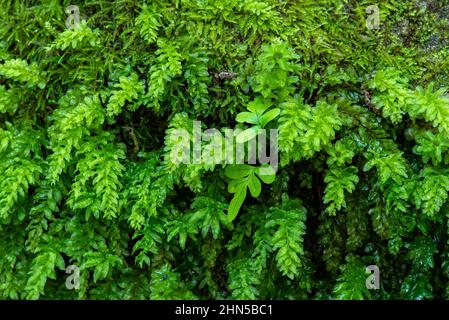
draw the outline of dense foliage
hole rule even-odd
[[[5,299],[424,299],[449,297],[448,202],[449,180],[449,100],[445,86],[449,79],[448,55],[449,5],[442,0],[259,0],[135,0],[37,1],[1,0],[0,11],[0,298]],[[260,164],[185,164],[171,161],[170,155],[177,143],[169,135],[177,128],[192,132],[193,121],[201,121],[204,128],[241,128],[247,137],[258,128],[279,129],[279,168],[268,175],[261,174]],[[365,285],[368,265],[380,267],[381,289],[369,291]],[[378,28],[367,28],[367,6],[378,5],[380,17]],[[80,21],[73,29],[66,26],[68,5],[79,6]],[[79,287],[71,288],[66,285],[68,265],[79,268]]]

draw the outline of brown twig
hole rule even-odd
[[[136,155],[139,151],[139,146],[138,141],[133,128],[131,127],[124,127],[124,129],[128,132],[130,136],[133,141],[134,147],[134,153],[136,153]]]
[[[376,114],[378,115],[380,114],[380,110],[371,102],[371,96],[369,92],[366,88],[362,88],[362,92],[364,96],[364,102],[367,107]]]

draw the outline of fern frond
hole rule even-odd
[[[306,227],[305,223],[306,219],[306,211],[299,201],[290,200],[284,199],[283,205],[278,208],[270,208],[269,220],[266,224],[266,228],[274,228],[274,233],[271,242],[274,251],[277,251],[276,256],[277,265],[279,269],[283,274],[291,279],[298,275],[298,269],[301,265],[301,256],[304,255],[303,240],[304,242],[303,236],[306,231]]]

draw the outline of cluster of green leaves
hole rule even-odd
[[[449,200],[449,100],[444,84],[448,82],[447,17],[442,16],[449,8],[445,1],[378,0],[381,27],[370,31],[366,26],[368,0],[225,0],[79,1],[80,24],[67,30],[67,1],[34,1],[6,0],[0,2],[0,268],[0,299],[428,299],[449,297]],[[278,129],[279,167],[261,163],[173,162],[180,152],[180,143],[172,134],[180,130],[191,135],[184,140],[191,146],[199,143],[207,159],[217,141],[195,141],[193,120],[202,122],[202,128],[237,129],[232,143],[250,146],[261,130]],[[365,285],[368,265],[378,265],[381,276],[381,290],[368,290]],[[79,269],[79,289],[66,287],[66,268],[72,265]]]

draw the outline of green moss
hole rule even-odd
[[[449,80],[449,1],[378,0],[380,24],[374,29],[367,28],[367,7],[374,4],[367,0],[227,0],[79,1],[80,26],[66,29],[68,2],[7,0],[0,3],[0,245],[0,299],[329,299],[417,299],[448,298],[448,225],[449,101],[446,87]],[[244,132],[240,138],[248,138],[261,128],[279,130],[280,167],[267,173],[259,165],[186,164],[170,162],[170,155],[178,146],[170,135],[178,130],[193,134],[192,120],[201,121],[204,128],[238,128]],[[381,290],[367,290],[365,266],[378,265],[381,275]],[[70,265],[79,267],[79,289],[67,289],[65,268]]]

